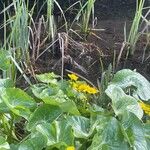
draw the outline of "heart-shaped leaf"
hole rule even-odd
[[[30,113],[30,109],[35,108],[36,106],[36,104],[32,97],[31,97],[26,93],[22,90],[17,88],[7,88],[2,90],[1,97],[3,101],[5,104],[9,109],[10,110],[17,115],[24,117],[27,119],[29,117]]]
[[[114,76],[113,80],[111,84],[121,87],[123,89],[129,88],[131,87],[135,87],[133,93],[133,97],[134,95],[137,99],[141,99],[146,101],[150,100],[150,82],[147,81],[149,80],[147,80],[140,74],[136,72],[129,69],[124,69],[122,70],[117,72]]]
[[[46,104],[45,104],[41,106],[36,109],[30,117],[29,120],[28,125],[27,123],[27,128],[29,131],[34,128],[39,124],[46,123],[52,123],[62,112],[62,110],[57,106],[50,105]]]
[[[129,95],[126,95],[123,90],[119,87],[115,85],[111,85],[105,90],[107,91],[105,91],[107,95],[111,98],[112,102],[112,106],[116,115],[124,115],[125,111],[130,112],[134,113],[140,120],[143,116],[143,111],[139,105],[136,99],[133,97]]]

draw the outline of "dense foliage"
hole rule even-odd
[[[35,76],[39,82],[39,83],[32,85],[28,88],[27,92],[15,87],[10,79],[0,79],[0,86],[0,130],[1,134],[0,139],[0,149],[5,150],[26,150],[24,149],[33,150],[40,150],[45,149],[50,150],[55,149],[66,150],[72,150],[76,149],[81,150],[106,150],[104,149],[113,150],[126,150],[130,149],[143,150],[148,150],[150,147],[150,126],[149,122],[150,108],[149,102],[150,98],[150,84],[143,76],[136,72],[126,69],[124,69],[116,73],[104,92],[101,88],[97,89],[79,78],[77,75],[73,74],[68,75],[70,79],[66,80],[62,80],[59,76],[52,73],[47,73]],[[100,103],[106,101],[102,108]]]

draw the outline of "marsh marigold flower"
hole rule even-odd
[[[139,102],[139,104],[144,111],[147,115],[150,115],[150,105],[146,104],[142,102]]]
[[[75,147],[73,146],[69,146],[69,148],[68,146],[66,150],[75,150]]]
[[[76,90],[80,92],[83,92],[91,94],[95,94],[99,92],[95,87],[92,87],[85,83],[77,82],[73,82],[72,85],[72,87]]]
[[[72,80],[77,81],[78,80],[78,76],[77,76],[74,74],[68,74],[68,77]]]

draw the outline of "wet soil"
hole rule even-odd
[[[96,85],[97,83],[97,79],[100,79],[102,73],[102,64],[103,66],[105,71],[111,63],[113,64],[114,57],[114,53],[116,53],[116,57],[115,64],[116,64],[118,56],[120,52],[124,38],[124,26],[126,22],[127,28],[127,32],[128,34],[132,21],[132,20],[126,17],[122,18],[118,17],[119,18],[110,19],[110,18],[103,20],[98,20],[96,27],[98,29],[105,29],[98,31],[92,31],[87,37],[87,41],[83,41],[78,38],[78,39],[73,36],[75,41],[70,41],[67,48],[66,56],[64,62],[64,76],[68,73],[66,70],[70,70],[70,71],[78,73],[92,82]],[[149,80],[150,80],[150,59],[145,60],[147,61],[142,62],[143,51],[144,47],[145,49],[146,41],[145,37],[142,37],[138,42],[136,48],[134,56],[125,60],[127,49],[125,48],[122,54],[119,62],[117,66],[115,66],[114,71],[116,71],[124,68],[135,69]],[[58,56],[49,52],[44,55],[37,61],[35,65],[35,69],[36,73],[40,73],[53,71],[60,74],[62,69],[61,64],[61,54]],[[150,45],[148,45],[145,58],[146,57],[150,56]],[[102,63],[100,63],[100,59]]]
[[[96,85],[97,83],[97,79],[100,79],[102,72],[103,66],[105,71],[111,63],[113,65],[114,57],[115,52],[115,64],[116,64],[122,45],[124,41],[124,27],[126,23],[126,31],[128,35],[132,22],[134,16],[135,8],[135,0],[107,0],[105,1],[101,0],[97,0],[95,7],[95,17],[97,18],[97,22],[95,28],[101,30],[91,30],[88,35],[86,40],[81,39],[75,35],[69,35],[68,39],[67,47],[65,50],[64,65],[63,69],[62,66],[61,51],[60,53],[59,43],[56,42],[54,52],[51,50],[46,51],[36,62],[32,63],[33,71],[28,73],[33,77],[34,74],[38,73],[50,72],[52,71],[56,73],[61,74],[62,68],[65,76],[68,72],[68,70],[79,74],[91,81]],[[150,80],[150,43],[147,47],[145,58],[147,58],[143,63],[142,61],[143,51],[145,47],[146,43],[145,37],[141,37],[136,46],[136,50],[134,56],[125,60],[127,49],[126,47],[122,54],[119,62],[117,66],[115,65],[114,71],[116,71],[125,68],[135,69],[139,72],[149,80]],[[25,83],[21,81],[22,86],[26,87]],[[61,31],[59,31],[62,34],[66,34]],[[46,44],[45,46],[43,49],[46,49]]]

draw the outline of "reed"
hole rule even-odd
[[[145,15],[143,16],[142,17],[142,23],[141,23],[143,26],[143,30],[142,28],[141,34],[143,34],[146,38],[146,42],[145,46],[143,50],[142,59],[142,63],[144,63],[144,62],[149,60],[150,56],[150,52],[146,57],[146,53],[148,52],[148,47],[150,43],[150,20],[148,18],[150,14],[150,7],[144,9],[148,10],[147,11]]]
[[[86,7],[87,8],[83,9],[82,24],[82,31],[83,33],[87,33],[89,29],[90,19],[91,15],[94,14],[94,8],[95,0],[88,0],[86,3]]]
[[[54,5],[54,0],[47,0],[47,25],[49,38],[53,40],[51,41],[54,41],[56,33],[56,26],[53,13]]]
[[[141,34],[139,31],[140,26],[142,18],[142,14],[145,1],[146,0],[137,0],[136,3],[136,10],[132,25],[131,27],[127,41],[127,42],[129,46],[129,47],[127,54],[127,58],[128,56],[129,55],[134,55],[135,49],[136,44]]]
[[[30,35],[29,28],[31,20],[30,21],[29,13],[31,17],[33,12],[34,6],[29,12],[28,3],[29,5],[29,1],[21,0],[13,0],[2,12],[4,15],[4,21],[3,25],[4,31],[4,40],[3,49],[8,51],[11,56],[16,62],[16,63],[14,63],[12,60],[11,64],[12,63],[9,69],[5,72],[6,77],[10,77],[14,82],[16,81],[17,71],[16,65],[14,65],[17,63],[19,66],[21,62],[22,62],[26,64],[29,64],[30,60],[29,51],[29,39]],[[8,33],[7,29],[11,30]]]

